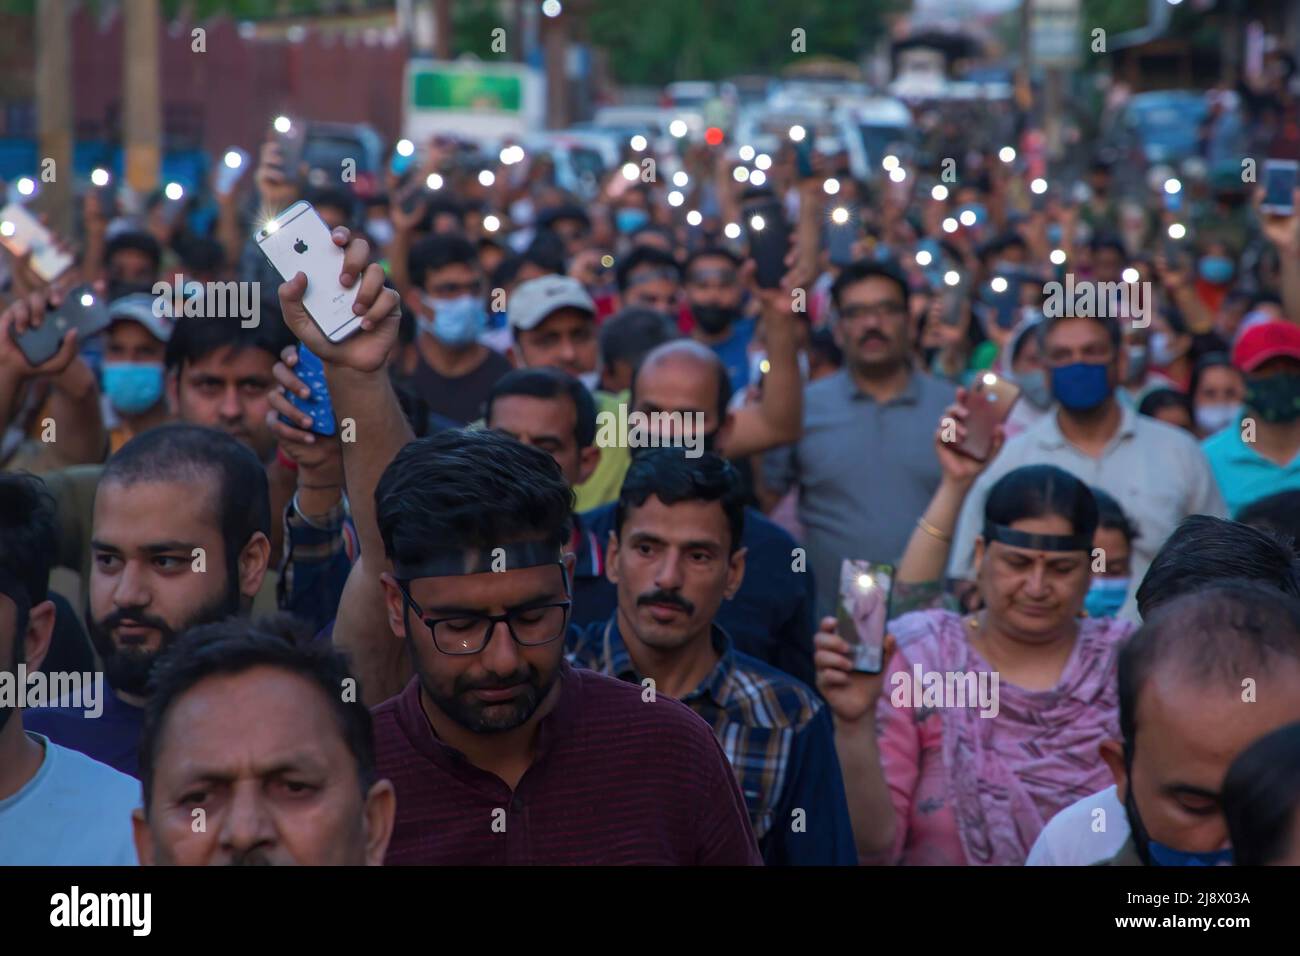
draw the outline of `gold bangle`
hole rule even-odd
[[[944,543],[951,543],[952,539],[951,535],[945,533],[922,517],[918,518],[917,525],[923,532]]]

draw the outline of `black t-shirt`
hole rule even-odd
[[[462,425],[478,420],[483,414],[483,405],[493,385],[512,368],[508,360],[495,350],[487,349],[487,356],[479,365],[467,374],[457,377],[447,377],[428,366],[421,357],[406,385],[428,404],[430,411]]]

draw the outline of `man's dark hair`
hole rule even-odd
[[[108,264],[119,251],[130,250],[141,252],[152,260],[152,272],[156,275],[161,266],[162,256],[162,247],[156,238],[147,231],[131,229],[118,233],[106,242],[103,257],[104,262]]]
[[[1246,579],[1260,582],[1291,597],[1300,597],[1300,566],[1292,549],[1277,537],[1242,523],[1204,515],[1193,515],[1184,519],[1164,543],[1153,559],[1136,593],[1138,611],[1145,618],[1160,605],[1178,596],[1226,579]]]
[[[485,403],[484,421],[491,427],[493,406],[497,399],[508,396],[526,396],[543,399],[554,399],[567,396],[575,408],[575,437],[578,448],[590,447],[594,441],[597,428],[596,408],[591,394],[579,380],[561,370],[548,367],[514,369],[502,376],[491,389]]]
[[[633,271],[649,266],[661,271],[672,272],[675,281],[680,282],[682,275],[681,265],[672,255],[660,249],[650,246],[637,246],[626,255],[620,258],[616,268],[616,282],[620,293],[626,292],[629,286]]]
[[[1238,755],[1227,772],[1221,791],[1221,801],[1233,851],[1233,862],[1235,866],[1268,865],[1278,862],[1288,848],[1297,838],[1297,820],[1300,813],[1300,721],[1277,729],[1258,739]]]
[[[706,346],[684,338],[679,345],[674,344],[674,348],[680,347],[684,353],[688,353],[707,363],[714,371],[717,384],[715,408],[719,425],[725,420],[732,395],[732,383],[725,365],[719,356]],[[638,379],[645,367],[645,359],[656,350],[652,350],[642,358],[634,370],[630,388],[630,401],[635,406],[636,400]]]
[[[1257,581],[1240,579],[1221,580],[1171,599],[1152,612],[1122,648],[1118,660],[1119,723],[1127,754],[1131,758],[1134,752],[1138,698],[1144,684],[1162,663],[1170,662],[1183,676],[1205,685],[1216,680],[1239,691],[1242,674],[1271,672],[1279,661],[1288,658],[1300,663],[1300,599]]]
[[[1236,517],[1238,522],[1268,533],[1288,543],[1295,552],[1300,544],[1300,489],[1279,492],[1250,502],[1239,510]]]
[[[14,638],[19,654],[27,624],[30,607],[46,600],[48,593],[48,579],[56,548],[56,505],[41,479],[28,473],[0,473],[0,575],[10,579],[25,591],[25,595],[13,593],[8,587],[0,588],[17,606]],[[10,662],[0,660],[0,666],[8,666]]]
[[[519,541],[542,540],[559,548],[569,543],[573,495],[555,461],[548,454],[493,430],[448,430],[406,445],[386,468],[375,491],[377,520],[388,559],[408,564],[423,564],[437,548],[492,548]]]
[[[625,309],[608,318],[600,327],[598,335],[602,366],[607,369],[621,361],[626,363],[635,371],[646,354],[666,342],[680,337],[679,331],[671,321],[657,311],[634,307]]]
[[[841,307],[843,295],[849,287],[873,278],[883,278],[895,284],[899,289],[904,307],[909,306],[910,292],[907,280],[899,269],[893,265],[864,259],[855,261],[842,269],[832,285],[830,292],[832,301],[837,310]]]
[[[237,319],[200,316],[181,316],[176,322],[166,347],[164,363],[167,371],[180,373],[186,364],[193,365],[220,349],[229,347],[236,353],[249,349],[261,349],[277,361],[282,347],[289,344],[288,335],[281,321],[264,321],[254,328],[247,328]]]
[[[1122,240],[1114,234],[1098,233],[1090,239],[1088,246],[1091,253],[1094,254],[1106,250],[1114,251],[1123,258],[1128,258],[1128,252]]]
[[[241,674],[265,666],[297,675],[316,687],[327,701],[340,732],[357,765],[357,780],[363,797],[377,778],[372,721],[368,708],[362,703],[359,687],[349,702],[344,690],[353,678],[344,656],[325,643],[314,644],[309,641],[310,634],[303,624],[286,613],[253,620],[234,618],[191,628],[160,656],[152,671],[139,748],[139,765],[145,813],[149,815],[158,751],[170,711],[186,693],[208,678]]]
[[[1059,323],[1083,318],[1100,324],[1105,330],[1117,358],[1122,340],[1122,331],[1117,318],[1109,315],[1077,316],[1073,315],[1061,315],[1051,316],[1044,313],[1044,318],[1037,326],[1038,340],[1041,347],[1045,347],[1051,332]]]
[[[740,257],[725,247],[714,245],[705,245],[690,253],[684,264],[684,274],[689,275],[694,264],[701,259],[710,258],[719,258],[728,260],[735,269],[739,269],[743,263]]]
[[[1188,395],[1171,388],[1159,387],[1151,390],[1141,399],[1137,410],[1140,415],[1154,418],[1162,411],[1167,408],[1179,408],[1185,410],[1191,420],[1194,414],[1192,404]]]
[[[550,274],[564,275],[565,270],[565,259],[566,253],[564,243],[556,233],[548,229],[540,229],[522,254],[522,262],[531,264]]]
[[[616,503],[614,527],[620,536],[630,510],[642,506],[652,495],[668,506],[688,501],[719,501],[726,517],[731,537],[730,552],[734,554],[741,546],[744,527],[745,492],[737,472],[727,460],[709,451],[695,458],[688,457],[687,449],[673,447],[648,450],[632,459]]]
[[[436,234],[422,239],[411,248],[408,255],[408,268],[411,280],[417,288],[423,289],[426,277],[431,272],[456,264],[463,264],[477,271],[479,267],[477,252],[473,244],[462,236],[451,234]]]
[[[252,450],[225,432],[192,424],[170,423],[146,430],[132,438],[108,459],[100,479],[100,488],[111,482],[129,485],[145,482],[179,482],[212,483],[216,514],[225,550],[225,562],[230,588],[236,586],[238,555],[256,532],[271,536],[271,517],[268,482],[265,470]]]
[[[1090,490],[1097,505],[1098,517],[1097,527],[1110,529],[1118,531],[1130,546],[1139,535],[1138,530],[1121,506],[1110,494],[1098,487],[1093,486]]]
[[[514,283],[524,262],[523,257],[511,251],[506,246],[505,254],[489,276],[489,285],[494,289],[507,287]]]
[[[205,236],[191,236],[176,244],[175,250],[180,258],[183,270],[188,273],[221,273],[227,260],[225,249],[220,242]]]
[[[1024,465],[1003,475],[990,489],[984,508],[984,521],[1006,526],[1023,519],[1056,516],[1064,518],[1070,523],[1073,535],[1086,537],[1091,542],[1098,524],[1098,507],[1092,492],[1086,484],[1070,473],[1053,464]]]
[[[356,208],[356,199],[350,191],[339,187],[327,186],[308,191],[308,201],[316,208],[324,207],[341,211],[348,223],[355,218]]]
[[[539,229],[546,229],[561,221],[569,220],[578,222],[585,228],[589,230],[591,226],[591,220],[584,208],[580,205],[574,204],[566,204],[542,209],[538,212],[536,224]]]

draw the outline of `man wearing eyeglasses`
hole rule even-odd
[[[349,655],[362,687],[392,679],[392,638],[402,641],[415,674],[400,694],[374,709],[378,774],[394,782],[398,814],[385,861],[390,864],[756,864],[761,862],[740,789],[710,728],[684,705],[590,671],[572,668],[563,659],[572,598],[571,491],[552,456],[495,431],[447,431],[415,443],[383,370],[399,322],[396,295],[384,289],[382,269],[367,266],[367,243],[337,229],[333,240],[345,249],[343,285],[356,285],[363,330],[341,344],[328,342],[301,305],[307,279],[299,275],[279,289],[285,321],[322,360],[337,416],[354,418],[357,441],[344,444],[344,464],[362,548],[341,600],[333,638]]]
[[[805,527],[809,561],[817,582],[819,614],[833,614],[842,558],[895,563],[942,477],[932,444],[933,429],[955,397],[955,387],[916,368],[907,281],[893,266],[861,260],[844,268],[831,287],[833,333],[845,359],[843,369],[808,385],[804,392],[803,436],[796,445],[765,457],[765,483],[779,494],[798,486],[800,518]]]

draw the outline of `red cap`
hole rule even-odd
[[[1300,360],[1300,326],[1284,321],[1275,320],[1253,325],[1243,333],[1233,348],[1232,361],[1243,372],[1249,373],[1268,360],[1278,357],[1288,357]]]

